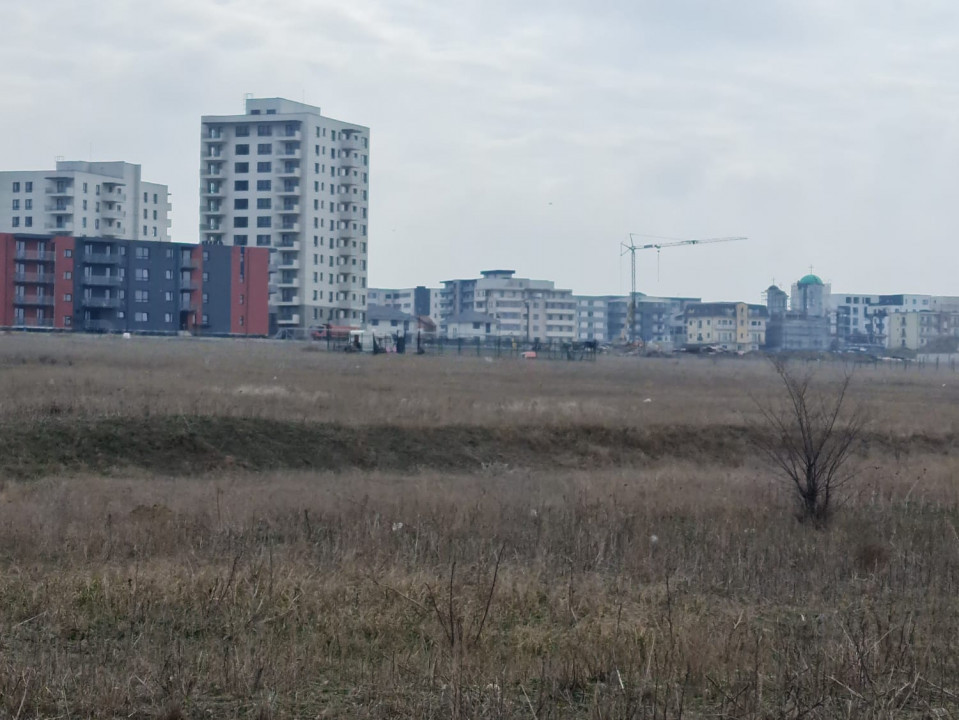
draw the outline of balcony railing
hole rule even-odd
[[[14,318],[14,326],[19,327],[27,327],[50,328],[54,328],[54,318]]]
[[[84,275],[81,279],[81,284],[86,286],[107,287],[113,287],[118,286],[122,283],[122,279],[116,275]]]
[[[53,307],[54,303],[54,298],[51,296],[24,295],[20,296],[14,296],[14,305],[19,306]]]
[[[36,261],[53,261],[55,258],[55,253],[46,251],[34,251],[18,250],[15,254],[15,258],[19,260]]]
[[[94,320],[85,320],[82,324],[83,329],[109,332],[117,329],[117,325],[115,321],[98,319]]]
[[[90,252],[82,255],[82,262],[89,264],[108,264],[113,265],[120,264],[123,258],[117,253]]]
[[[80,301],[81,306],[91,308],[116,308],[120,307],[121,302],[119,298],[109,297],[111,298],[101,297],[82,297]]]
[[[51,273],[14,273],[14,281],[21,283],[44,284],[54,284],[55,280],[55,275]]]

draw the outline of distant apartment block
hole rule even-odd
[[[429,317],[435,321],[440,317],[439,312],[441,290],[437,288],[430,288],[423,286],[418,286],[407,288],[367,288],[367,304],[393,308],[417,317]]]
[[[742,302],[714,302],[708,303],[690,304],[685,311],[686,333],[685,345],[687,350],[696,351],[711,347],[716,347],[726,350],[740,352],[759,351],[766,343],[765,334],[766,330],[767,308],[762,305],[749,304]]]
[[[593,341],[606,342],[610,340],[609,331],[609,304],[616,296],[574,296],[577,308],[577,341]]]
[[[57,161],[55,170],[41,171],[0,171],[0,233],[26,233],[166,241],[170,240],[170,206],[168,188],[164,185],[141,181],[141,166],[124,162]]]
[[[0,326],[11,328],[173,334],[184,331],[201,334],[262,336],[268,334],[268,253],[267,249],[192,245],[154,241],[130,241],[107,237],[82,237],[0,233]]]
[[[571,290],[555,288],[553,281],[516,278],[514,270],[488,270],[480,273],[482,277],[474,279],[460,279],[444,281],[440,302],[441,326],[451,317],[461,317],[471,312],[491,317],[497,326],[499,334],[534,341],[573,340],[577,339],[577,304]],[[485,332],[486,321],[470,319],[469,323],[480,322]],[[459,328],[463,323],[453,323]]]
[[[840,346],[851,345],[887,346],[890,338],[888,323],[889,316],[900,313],[930,311],[935,307],[936,298],[929,295],[903,294],[877,295],[831,293],[829,303],[833,334]]]
[[[203,244],[264,247],[270,250],[271,295],[269,304],[279,327],[307,327],[329,323],[359,327],[364,325],[367,305],[367,288],[370,128],[322,116],[320,108],[279,98],[247,99],[244,115],[203,115],[201,122],[201,208],[200,237]]]

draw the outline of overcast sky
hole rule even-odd
[[[658,280],[655,252],[638,255],[641,292],[756,301],[771,281],[788,286],[811,267],[837,291],[959,294],[956,243],[959,220],[959,4],[952,0],[798,0],[613,2],[458,0],[154,0],[45,0],[5,4],[0,60],[0,166],[10,170],[51,168],[56,156],[141,163],[144,179],[171,186],[175,240],[197,241],[200,115],[241,113],[244,95],[280,96],[321,106],[324,115],[371,127],[370,286],[407,286],[476,275],[482,269],[506,267],[587,294],[628,292],[628,260],[618,250],[629,232],[681,238],[748,235],[748,241],[661,251]]]

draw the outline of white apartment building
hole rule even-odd
[[[170,241],[170,205],[167,185],[141,181],[140,165],[122,162],[57,161],[54,171],[0,171],[0,232],[103,237],[132,240]]]
[[[534,341],[566,340],[572,341],[577,339],[576,301],[571,290],[555,288],[553,281],[514,278],[514,270],[490,270],[481,272],[481,278],[444,281],[444,288],[441,294],[440,309],[442,320],[471,311],[492,316],[498,321],[499,334]]]
[[[280,327],[310,326],[328,322],[359,327],[364,325],[367,305],[369,128],[324,117],[320,108],[280,98],[247,99],[243,115],[203,116],[201,122],[201,243],[271,247],[271,309]]]

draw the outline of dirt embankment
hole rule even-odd
[[[728,426],[691,427],[687,426],[610,427],[581,425],[401,427],[389,425],[351,426],[332,423],[288,422],[253,418],[152,416],[140,418],[112,418],[100,419],[54,418],[0,426],[0,473],[7,478],[29,478],[64,472],[104,472],[136,468],[171,474],[194,474],[232,468],[252,470],[309,469],[337,471],[355,469],[408,472],[423,469],[454,471],[477,470],[490,463],[539,468],[580,468],[630,466],[673,458],[727,467],[740,465],[752,453],[751,428]],[[864,436],[858,451],[865,454],[943,453],[959,447],[959,438],[951,435],[892,437],[877,434]]]

